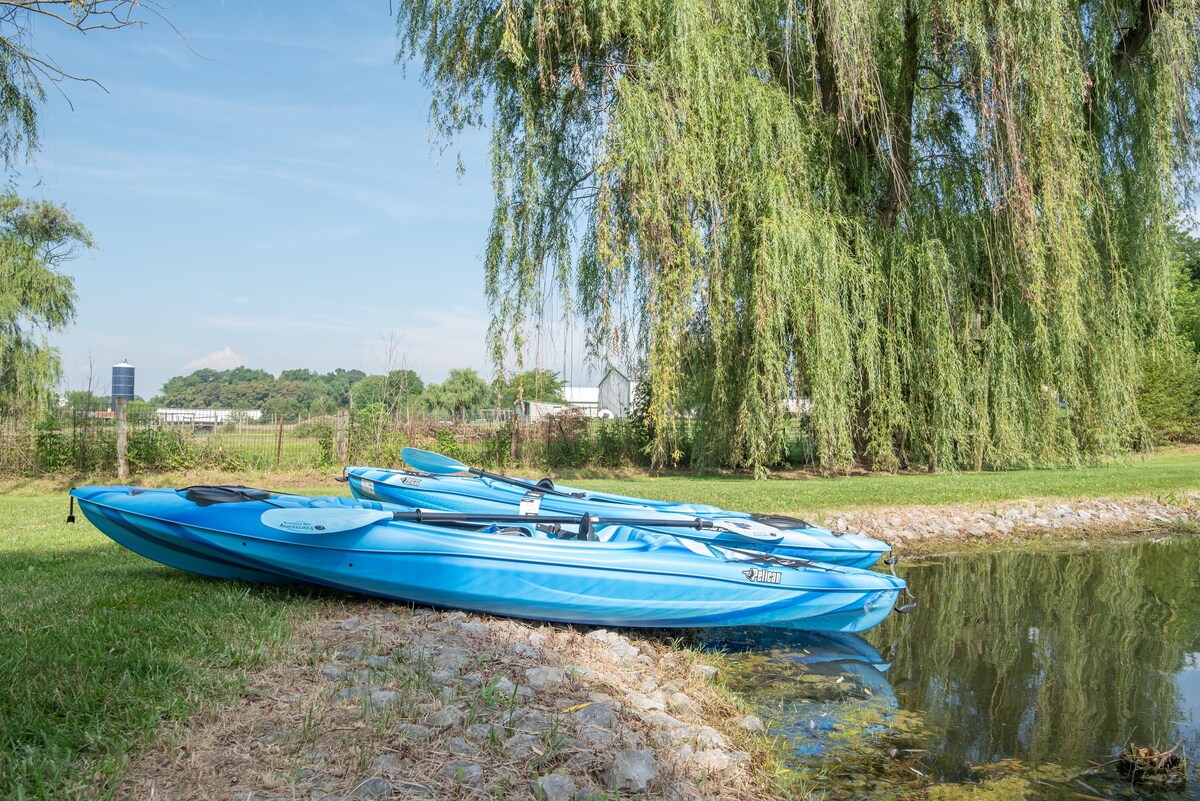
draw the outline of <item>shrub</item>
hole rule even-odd
[[[1164,349],[1157,353],[1146,354],[1141,361],[1142,374],[1137,393],[1137,402],[1143,418],[1157,443],[1172,442],[1200,442],[1200,363],[1195,353]]]

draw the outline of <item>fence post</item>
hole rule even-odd
[[[129,473],[127,459],[127,399],[122,397],[116,399],[115,417],[116,427],[116,459],[117,475],[118,479],[126,479]]]
[[[348,440],[348,411],[344,410],[340,410],[336,416],[335,429],[335,453],[338,465],[345,465],[347,460]]]
[[[282,445],[284,422],[284,416],[280,415],[278,419],[279,421],[275,459],[275,466],[278,467],[280,462]]]

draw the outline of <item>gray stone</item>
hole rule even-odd
[[[608,729],[615,729],[619,724],[619,718],[615,711],[606,703],[593,702],[573,713],[576,720],[582,725],[590,725]]]
[[[571,777],[559,774],[550,774],[541,777],[531,782],[531,789],[537,801],[571,801],[575,798],[576,784]]]
[[[360,619],[356,617],[352,617],[339,623],[339,628],[343,630],[352,630],[358,628],[360,624]]]
[[[495,738],[502,738],[505,734],[505,728],[500,725],[492,723],[476,723],[466,728],[465,735],[468,740],[478,744],[489,743]]]
[[[372,688],[359,686],[340,689],[337,697],[343,700],[369,700],[372,692]]]
[[[458,675],[457,671],[445,670],[437,670],[432,673],[430,677],[433,685],[438,688],[446,688],[457,684],[458,680]]]
[[[665,709],[665,704],[661,692],[656,692],[649,695],[642,695],[638,693],[629,693],[626,699],[630,706],[634,708],[647,711],[654,710],[661,710]]]
[[[616,736],[614,732],[608,729],[592,725],[585,725],[580,727],[579,732],[580,737],[587,745],[597,745],[609,743],[615,740]]]
[[[473,672],[462,676],[458,681],[458,685],[465,690],[477,690],[483,686],[483,678],[479,673]]]
[[[373,690],[370,694],[368,701],[371,706],[376,707],[382,707],[396,703],[399,699],[399,695],[396,691],[380,690]]]
[[[467,634],[478,636],[484,636],[490,634],[491,630],[487,624],[481,623],[464,622],[459,624],[458,628],[460,632]]]
[[[460,725],[464,717],[464,713],[456,707],[446,707],[428,716],[427,721],[428,725],[441,729],[445,729]]]
[[[378,801],[389,798],[393,793],[393,788],[390,782],[382,778],[371,778],[360,783],[351,793],[351,798],[363,801]]]
[[[509,648],[509,653],[521,657],[538,658],[540,654],[540,650],[531,645],[523,643],[516,643]]]
[[[563,670],[552,667],[538,667],[526,670],[525,674],[528,685],[536,691],[541,692],[561,684],[564,678]]]
[[[596,672],[584,666],[574,665],[565,669],[564,673],[566,677],[576,679],[586,678],[595,675]]]
[[[455,760],[445,764],[438,770],[437,775],[446,780],[459,784],[475,787],[481,785],[483,780],[482,769],[479,765],[465,760]]]
[[[394,754],[381,754],[371,761],[368,770],[372,773],[391,775],[404,772],[408,767],[405,762]]]
[[[433,799],[437,797],[435,792],[426,785],[413,781],[401,781],[396,784],[397,789],[403,791],[407,794],[427,798]]]
[[[553,725],[548,715],[540,710],[525,708],[518,708],[513,713],[509,722],[510,728],[515,732],[538,734],[550,730]]]
[[[684,693],[680,692],[675,692],[667,699],[666,704],[667,708],[674,714],[684,714],[694,716],[700,716],[703,711],[699,704]]]
[[[480,754],[480,750],[473,745],[462,738],[453,738],[448,745],[450,752],[456,756],[467,757],[475,757]]]
[[[337,665],[328,665],[321,668],[321,673],[324,678],[331,681],[340,681],[346,678],[347,672],[343,666]]]
[[[735,719],[734,724],[740,728],[749,732],[757,734],[767,734],[767,728],[760,718],[754,715],[745,715]]]
[[[729,745],[726,739],[721,733],[711,726],[701,726],[697,732],[696,739],[697,748],[701,750],[720,749],[728,749]]]
[[[605,780],[609,788],[624,793],[642,793],[649,787],[657,775],[657,764],[651,751],[644,749],[628,749],[619,752],[605,772]]]
[[[728,755],[723,750],[717,749],[701,750],[695,754],[694,758],[697,764],[702,768],[708,771],[725,771],[730,767],[731,761]]]
[[[522,761],[534,753],[540,746],[540,741],[537,736],[530,734],[517,734],[504,741],[502,748],[504,752],[511,760]]]
[[[334,653],[335,660],[345,660],[352,661],[362,659],[362,643],[348,643],[335,646]]]
[[[494,697],[503,698],[510,698],[517,689],[516,685],[506,676],[502,675],[495,679],[490,686],[490,691]]]
[[[719,672],[717,668],[709,665],[693,665],[691,669],[692,673],[697,675],[706,680],[712,680],[716,678]]]
[[[434,656],[432,662],[435,669],[439,671],[443,670],[458,673],[471,662],[468,650],[456,648],[447,650]]]
[[[383,670],[391,667],[395,665],[395,661],[392,657],[377,655],[373,655],[365,658],[364,662],[371,668]]]
[[[402,723],[396,726],[395,733],[403,739],[415,742],[423,742],[429,740],[432,735],[432,730],[428,727],[420,724]]]

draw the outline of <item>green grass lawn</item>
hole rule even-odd
[[[103,798],[133,748],[153,735],[163,720],[184,718],[202,704],[235,700],[244,686],[244,672],[280,653],[295,622],[335,605],[337,596],[205,579],[158,565],[112,543],[79,515],[79,524],[66,525],[67,495],[45,483],[0,485],[0,762],[0,799]],[[637,496],[711,503],[727,508],[808,515],[873,506],[984,504],[1023,498],[1083,498],[1101,496],[1162,496],[1200,488],[1200,451],[1166,452],[1108,467],[1084,469],[752,481],[741,477],[647,477],[567,482]],[[278,487],[304,483],[309,494],[347,494],[346,486],[330,482],[315,486],[309,476],[204,476],[203,483],[244,483]],[[197,484],[194,477],[156,476],[152,484]]]
[[[1123,463],[1094,468],[967,473],[875,475],[829,478],[787,478],[758,481],[742,477],[643,477],[615,480],[583,480],[563,482],[587,488],[664,500],[702,502],[737,510],[808,515],[867,507],[966,504],[981,504],[1027,498],[1078,498],[1134,496],[1159,496],[1190,490],[1200,490],[1200,451],[1166,451],[1143,458],[1137,456]]]
[[[244,672],[282,650],[295,621],[332,601],[317,594],[205,579],[160,566],[113,543],[77,513],[78,524],[66,525],[67,495],[0,493],[0,703],[0,799],[104,798],[132,747],[153,735],[161,721],[186,716],[204,702],[236,699],[244,683]]]

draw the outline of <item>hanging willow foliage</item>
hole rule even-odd
[[[398,15],[401,58],[419,58],[434,95],[431,120],[441,136],[491,122],[495,206],[486,259],[493,357],[524,348],[523,333],[550,291],[559,291],[583,317],[593,353],[645,357],[657,463],[678,459],[673,436],[680,409],[697,413],[696,462],[765,468],[783,455],[786,419],[805,408],[823,466],[994,467],[1062,463],[1127,449],[1145,436],[1135,397],[1138,351],[1163,340],[1172,274],[1170,225],[1188,188],[1200,123],[1200,4],[1195,0],[801,0],[407,0]]]

